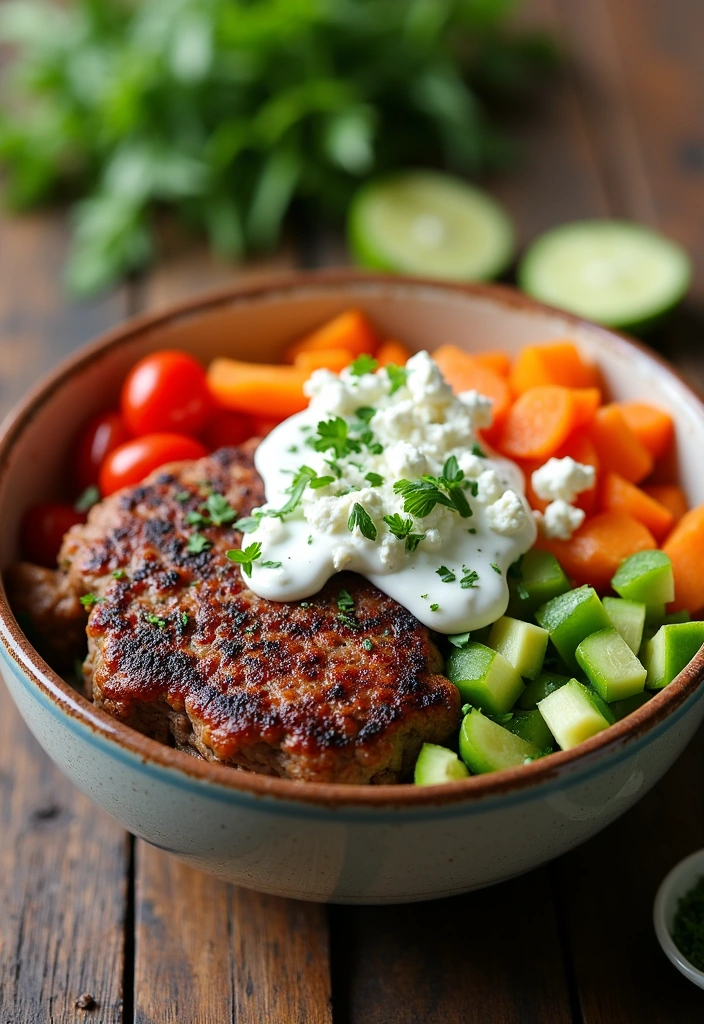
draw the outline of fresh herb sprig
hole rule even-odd
[[[241,566],[242,571],[247,577],[251,578],[254,563],[261,558],[262,546],[261,542],[255,542],[243,549],[233,549],[226,552],[227,558]]]
[[[464,518],[470,518],[473,513],[464,493],[465,488],[471,488],[471,482],[466,480],[463,472],[459,467],[456,457],[452,456],[445,461],[442,474],[437,478],[426,474],[418,480],[401,479],[394,483],[394,491],[404,498],[404,511],[418,518],[424,518],[439,504],[456,511]]]
[[[401,517],[398,513],[383,516],[383,521],[394,536],[405,541],[405,550],[410,553],[415,551],[421,541],[425,539],[426,534],[413,533],[413,519],[409,518],[405,519]]]

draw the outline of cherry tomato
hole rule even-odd
[[[154,470],[167,463],[184,460],[199,459],[207,454],[206,448],[198,441],[184,435],[172,433],[153,433],[129,441],[113,451],[106,458],[100,471],[99,484],[101,492],[105,497],[123,487],[138,483]]]
[[[89,486],[98,484],[100,467],[108,454],[130,439],[130,434],[119,412],[115,411],[108,411],[96,415],[87,422],[79,435],[76,447],[76,456],[75,475],[79,490],[83,491]]]
[[[133,435],[140,436],[157,432],[177,432],[181,434],[195,435],[201,431],[211,415],[213,403],[202,366],[192,357],[180,351],[163,350],[143,358],[135,365],[124,382],[121,395],[121,409],[126,424]]]
[[[257,415],[252,417],[253,425],[253,436],[264,437],[270,433],[283,419]]]
[[[252,419],[247,415],[227,410],[217,410],[208,424],[203,434],[204,442],[209,449],[214,451],[221,447],[236,446],[241,444],[255,434]]]
[[[36,564],[52,568],[56,567],[57,557],[65,534],[71,526],[85,521],[85,515],[77,512],[69,505],[57,503],[44,503],[30,507],[23,516],[20,532],[20,539],[22,552],[25,559]]]

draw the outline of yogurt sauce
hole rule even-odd
[[[471,390],[456,397],[427,352],[412,356],[404,368],[378,368],[364,355],[338,376],[326,370],[315,371],[306,385],[310,407],[282,423],[265,438],[255,453],[255,464],[265,484],[267,503],[254,513],[242,546],[258,545],[245,582],[258,596],[275,601],[296,601],[316,594],[335,572],[355,570],[409,610],[425,625],[447,634],[480,628],[504,614],[508,602],[507,568],[535,543],[536,525],[523,493],[523,477],[516,464],[493,455],[477,437],[477,430],[491,424],[491,401]]]

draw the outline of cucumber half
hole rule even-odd
[[[513,258],[515,242],[512,223],[500,205],[486,193],[458,179],[436,172],[419,170],[403,172],[379,179],[363,186],[353,199],[348,214],[348,242],[355,261],[360,265],[374,269],[466,281],[490,280],[504,271]]]
[[[646,227],[631,222],[611,220],[589,220],[565,224],[542,235],[528,250],[519,266],[518,279],[522,289],[537,299],[608,326],[640,332],[655,324],[662,316],[679,303],[687,291],[691,280],[691,263],[687,254],[680,246]]]

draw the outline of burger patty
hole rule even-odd
[[[357,574],[340,573],[307,602],[279,603],[262,600],[245,586],[239,569],[225,555],[243,539],[230,523],[265,501],[250,449],[223,449],[200,461],[176,464],[157,471],[141,485],[118,492],[91,509],[86,525],[73,527],[66,535],[55,572],[20,563],[7,574],[13,607],[27,614],[59,654],[67,655],[87,618],[88,654],[82,667],[87,689],[95,703],[139,731],[201,757],[256,772],[304,780],[345,783],[399,782],[408,776],[423,742],[445,742],[459,724],[459,691],[441,674],[442,659],[428,631],[405,609]],[[231,522],[215,523],[205,504],[211,495],[223,495],[231,509],[214,516]]]

